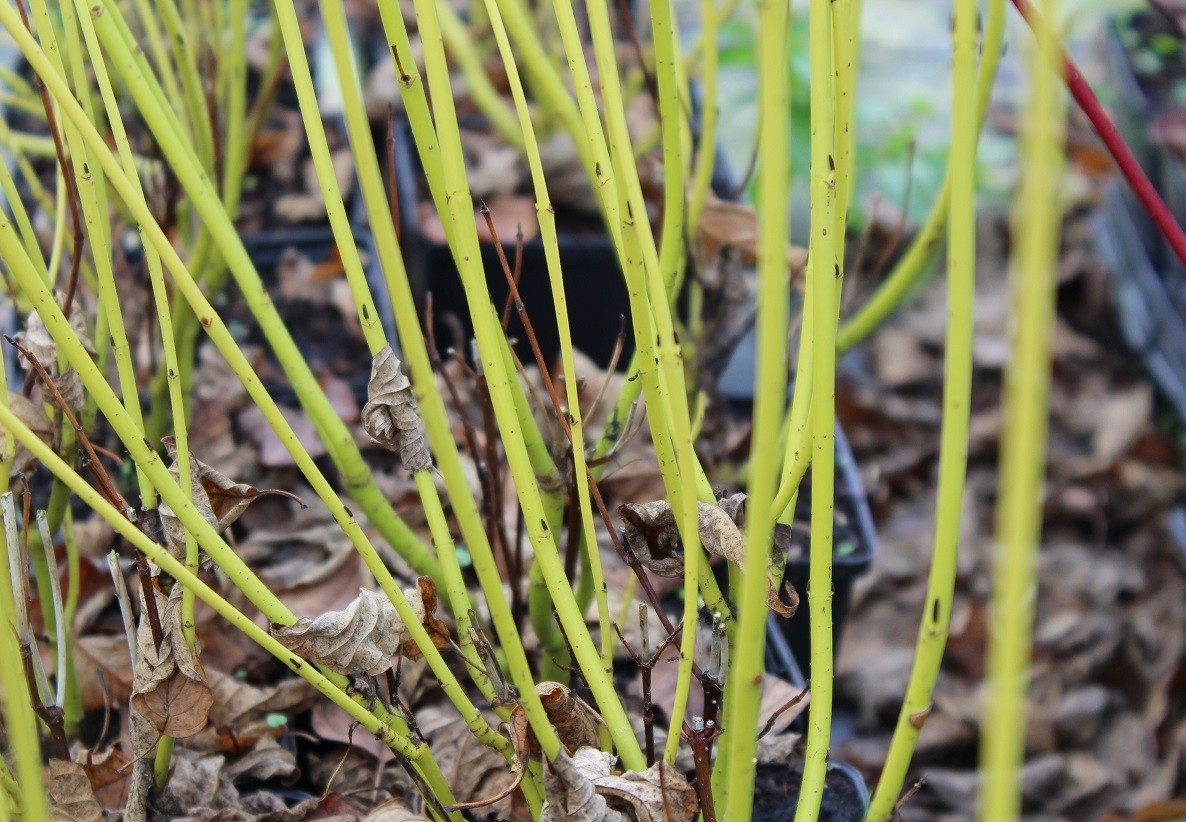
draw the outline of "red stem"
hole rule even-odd
[[[1089,85],[1072,59],[1060,48],[1065,83],[1079,107],[1087,117],[1124,177],[1182,264],[1186,266],[1186,235],[1142,169]],[[1034,32],[1038,32],[1045,22],[1028,0],[1011,0]]]

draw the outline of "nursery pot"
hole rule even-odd
[[[626,333],[618,368],[626,367],[634,348],[628,293],[614,247],[600,216],[576,213],[555,207],[559,249],[573,347],[603,368],[609,365],[624,321]],[[427,234],[421,215],[432,212],[426,180],[409,123],[401,118],[394,123],[392,148],[398,200],[402,250],[419,311],[424,316],[430,292],[432,299],[433,328],[442,349],[450,345],[463,350],[474,333],[465,292],[450,250],[441,237]],[[560,342],[554,319],[554,306],[543,242],[537,235],[523,243],[518,290],[546,362],[553,362],[559,356]],[[482,264],[494,308],[500,313],[508,303],[509,286],[493,242],[482,241]],[[513,305],[507,333],[515,342],[515,351],[524,362],[534,362],[533,352]],[[509,264],[515,266],[516,241],[514,229],[500,229],[499,239]],[[729,193],[728,179],[718,158],[714,189],[721,197]]]
[[[835,430],[835,447],[836,461],[832,572],[833,650],[838,653],[850,606],[853,586],[856,580],[868,571],[878,548],[877,536],[858,468],[844,433],[838,423]],[[776,526],[776,537],[788,550],[785,579],[801,597],[800,607],[792,618],[776,618],[794,659],[798,661],[808,683],[810,679],[810,611],[806,604],[810,564],[810,530],[806,525],[810,520],[810,472],[800,488],[794,526]]]

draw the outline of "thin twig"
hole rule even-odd
[[[809,693],[809,688],[804,688],[797,694],[789,699],[781,706],[771,714],[764,726],[762,731],[757,735],[759,740],[765,737],[772,729],[780,716],[793,707],[800,703]]]
[[[56,406],[64,413],[90,458],[89,466],[106,500],[119,510],[127,512],[128,504],[119,493],[106,470],[101,463],[95,450],[77,418],[71,410],[51,377],[35,355],[10,336],[5,335],[4,339],[16,348],[29,363],[40,378],[44,387],[49,391]]]
[[[54,745],[56,758],[70,761],[69,745],[64,730],[64,714],[60,706],[43,703],[38,687],[33,661],[33,650],[27,643],[21,642],[22,662],[27,686],[34,711],[50,730]]]

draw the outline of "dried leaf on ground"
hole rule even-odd
[[[272,686],[257,687],[213,668],[208,673],[208,683],[214,696],[209,715],[210,725],[187,743],[190,748],[228,753],[235,753],[255,744],[261,739],[274,737],[284,731],[268,725],[268,715],[279,713],[289,716],[303,709],[311,700],[315,692],[311,685],[302,679],[293,677],[284,679]]]
[[[575,752],[571,758],[562,752],[551,765],[545,765],[545,785],[547,801],[540,818],[542,822],[569,819],[580,822],[691,822],[699,808],[695,791],[678,771],[662,762],[657,763],[644,772],[626,772],[619,775],[612,775],[613,755],[591,747],[584,747]]]
[[[431,457],[425,440],[422,421],[411,385],[391,347],[387,345],[374,357],[368,389],[368,400],[361,413],[363,427],[374,440],[390,450],[398,452],[406,469],[414,473],[431,467]]]
[[[177,584],[168,598],[154,591],[163,635],[161,645],[157,649],[147,615],[142,616],[137,632],[138,661],[136,667],[131,701],[133,709],[152,722],[159,733],[184,739],[199,732],[205,725],[213,696],[199,658],[200,648],[190,648],[181,629],[181,586]],[[142,615],[144,599],[141,593]]]
[[[48,764],[44,769],[44,779],[50,801],[51,819],[55,822],[101,822],[104,818],[103,808],[95,797],[91,782],[81,764],[59,759],[50,759]]]
[[[232,780],[247,779],[262,781],[277,779],[290,783],[299,772],[294,754],[269,736],[261,736],[250,750],[225,767],[223,772],[226,777]]]
[[[88,750],[74,750],[73,759],[82,765],[97,799],[104,808],[114,811],[120,811],[125,807],[128,793],[129,774],[126,768],[130,760],[121,747],[115,746],[104,751]]]
[[[422,814],[412,811],[402,802],[398,800],[390,800],[375,807],[363,818],[362,822],[420,822],[424,818]]]
[[[303,658],[319,663],[340,674],[360,674],[377,675],[391,667],[391,659],[398,651],[411,658],[416,645],[407,637],[407,629],[392,604],[384,594],[364,589],[345,610],[328,612],[312,620],[303,618],[291,626],[271,625],[271,633],[285,646]],[[425,626],[437,647],[445,647],[448,643],[447,629],[431,612],[436,603],[435,588],[427,578],[420,578],[417,588],[404,591],[412,610]]]
[[[69,409],[76,414],[81,413],[85,395],[80,376],[72,367],[61,370],[57,361],[57,345],[36,310],[27,316],[25,330],[15,335],[17,340],[35,357],[50,376]],[[87,333],[85,316],[79,304],[76,300],[71,307],[69,320],[71,328],[91,357],[95,357],[95,351]],[[19,361],[27,371],[32,371],[32,365],[22,356]]]

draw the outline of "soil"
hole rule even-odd
[[[751,819],[755,822],[794,822],[802,777],[802,767],[789,768],[778,764],[758,764],[756,774],[754,804]],[[822,822],[858,822],[863,819],[867,806],[867,799],[862,789],[849,774],[842,770],[830,768],[827,773],[824,793],[818,818]]]

